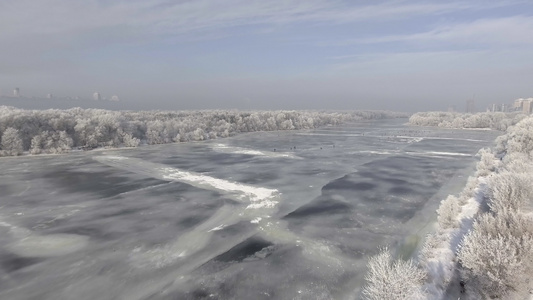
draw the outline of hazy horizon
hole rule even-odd
[[[492,103],[509,103],[517,98],[533,96],[529,75],[533,67],[533,4],[526,1],[358,1],[257,1],[229,0],[222,2],[206,0],[186,1],[149,0],[141,1],[22,0],[0,3],[0,51],[0,95],[11,95],[17,86],[22,96],[45,98],[49,92],[57,97],[80,97],[89,100],[95,91],[108,98],[117,94],[122,101],[113,105],[125,109],[373,109],[402,111],[446,110],[450,105],[463,112],[466,99],[475,99],[477,111],[482,111]]]

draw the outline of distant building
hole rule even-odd
[[[14,89],[13,92],[13,96],[18,98],[19,96],[20,98],[20,90],[18,87]]]
[[[493,104],[486,110],[489,112],[506,112],[507,110],[508,109],[506,104]]]
[[[93,99],[96,101],[100,101],[102,99],[100,93],[96,92],[94,93],[93,94]]]
[[[472,98],[472,100],[467,100],[466,103],[466,113],[474,113],[475,111],[475,102]]]
[[[46,95],[47,100],[48,99],[52,99],[53,98],[53,94],[49,93]]]
[[[526,99],[522,98],[518,98],[520,99],[516,99],[513,104],[513,110],[516,111],[520,111],[524,113],[529,114],[532,112],[533,104],[532,105],[533,99],[533,98],[528,98]]]
[[[116,102],[120,101],[119,97],[117,95],[113,95],[110,99],[110,101],[115,101]]]
[[[531,112],[532,105],[531,102],[533,102],[533,98],[528,98],[522,105],[522,112],[527,113],[525,114],[530,114]]]
[[[513,110],[521,110],[522,108],[522,104],[525,99],[521,98],[517,99],[516,99],[513,104]]]

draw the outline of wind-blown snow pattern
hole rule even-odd
[[[120,156],[98,156],[93,158],[102,163],[129,171],[165,180],[186,183],[201,188],[214,190],[232,195],[234,199],[245,203],[250,202],[247,206],[243,208],[225,205],[220,209],[213,216],[190,231],[180,236],[174,242],[152,248],[138,247],[131,252],[130,257],[133,265],[145,269],[159,269],[178,264],[173,276],[179,278],[172,280],[174,285],[178,285],[189,276],[190,272],[217,256],[229,250],[227,247],[243,241],[255,234],[266,238],[277,243],[290,243],[303,248],[302,255],[310,260],[339,269],[354,267],[354,262],[343,255],[337,250],[318,240],[314,240],[295,234],[288,230],[286,222],[282,221],[272,221],[270,215],[279,201],[281,195],[278,190],[252,186],[220,179],[205,175],[181,170],[174,168],[133,158]],[[232,239],[234,243],[229,243],[222,247],[207,250],[206,246],[215,232],[235,224],[244,219],[248,219],[251,224],[256,225],[256,231]]]
[[[4,221],[2,217],[0,217],[0,227],[4,227],[9,229],[9,232],[15,240],[15,241],[5,245],[7,250],[21,257],[50,257],[59,256],[81,250],[88,244],[89,237],[75,234],[53,234],[43,235],[29,229],[17,226]],[[62,217],[57,215],[56,219],[60,219]]]
[[[284,152],[277,152],[261,150],[257,150],[246,148],[241,147],[231,146],[224,144],[219,143],[212,146],[213,150],[224,153],[244,154],[247,155],[263,157],[277,158],[281,158],[302,159],[296,155],[292,153]]]
[[[105,164],[130,171],[139,173],[163,180],[181,182],[202,188],[210,189],[232,195],[234,199],[243,202],[249,201],[248,209],[273,208],[279,201],[280,192],[274,189],[263,188],[225,180],[193,172],[185,171],[163,165],[150,162],[134,158],[119,156],[97,156],[94,159]]]
[[[405,152],[406,154],[411,155],[421,156],[438,157],[457,156],[461,156],[470,157],[474,156],[472,154],[455,152],[451,152],[433,151],[429,151],[425,152]]]
[[[238,201],[244,203],[246,207],[239,207],[225,206],[213,216],[189,232],[181,236],[174,242],[161,247],[141,251],[142,248],[138,248],[131,254],[137,264],[161,268],[174,263],[183,257],[188,256],[202,250],[208,242],[214,232],[246,219],[251,223],[260,225],[267,221],[279,201],[281,195],[278,190],[253,186],[212,177],[207,175],[181,170],[160,164],[150,162],[135,158],[120,156],[109,156],[97,156],[93,159],[105,164],[132,172],[137,173],[164,180],[185,183],[199,188],[217,191],[229,196]],[[190,268],[197,267],[207,261],[199,260],[197,264],[189,265],[183,271],[184,276]],[[205,259],[211,259],[211,255]],[[258,228],[263,230],[263,226]]]

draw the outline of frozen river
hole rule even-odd
[[[409,255],[434,219],[437,204],[446,194],[458,192],[472,171],[476,153],[480,148],[491,145],[498,133],[491,131],[474,131],[404,126],[405,119],[356,123],[307,131],[263,132],[244,134],[230,138],[195,143],[173,144],[107,151],[79,152],[66,155],[0,158],[0,299],[335,299],[356,299],[364,276],[366,260],[382,245],[393,245],[401,254]]]

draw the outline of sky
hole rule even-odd
[[[50,92],[58,97],[75,96],[90,99],[96,90],[105,97],[118,95],[124,108],[165,109],[378,109],[402,111],[446,110],[452,105],[463,111],[467,100],[474,99],[477,110],[483,110],[492,103],[508,103],[517,98],[533,97],[533,1],[496,0],[492,1],[449,1],[235,0],[9,0],[0,0],[0,94],[11,95],[14,87],[19,87],[22,95],[43,97]]]

